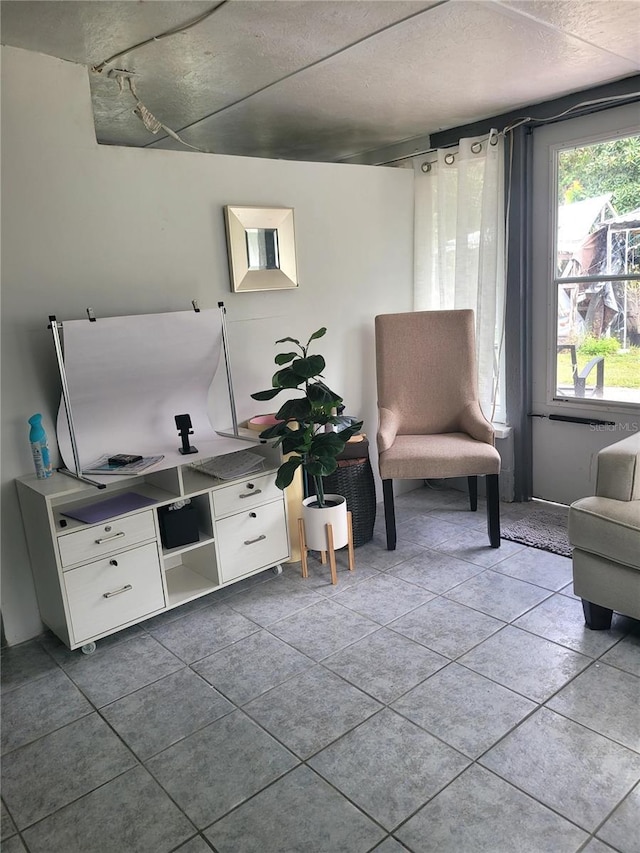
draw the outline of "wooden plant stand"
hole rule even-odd
[[[331,577],[331,582],[333,585],[337,584],[337,576],[335,552],[334,545],[332,524],[326,524],[327,551],[320,551],[320,560],[322,564],[326,564],[328,551]],[[308,578],[308,563],[307,558],[308,548],[306,542],[305,528],[303,518],[299,518],[298,523],[301,557],[302,571],[301,573],[303,578]],[[349,510],[347,513],[347,524],[348,540],[347,544],[348,552],[348,567],[349,571],[353,571],[355,567],[352,524],[352,514]]]

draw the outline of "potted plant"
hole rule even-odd
[[[279,353],[274,359],[279,368],[273,376],[271,388],[251,395],[254,400],[269,401],[282,392],[299,391],[302,395],[286,399],[275,416],[279,422],[260,432],[260,438],[274,440],[276,446],[281,445],[283,454],[287,457],[278,470],[276,480],[277,488],[284,489],[290,485],[298,468],[302,468],[313,485],[316,494],[303,500],[303,516],[308,547],[314,550],[326,550],[325,527],[329,515],[334,534],[334,548],[343,547],[347,542],[346,499],[342,496],[324,494],[323,479],[337,469],[337,457],[343,451],[346,441],[362,429],[361,421],[334,431],[334,427],[343,422],[337,416],[337,408],[342,402],[342,398],[328,387],[321,376],[326,363],[322,355],[317,354],[309,355],[309,345],[326,334],[326,327],[314,331],[304,346],[298,339],[287,337],[277,340],[276,344],[292,343],[299,350]]]

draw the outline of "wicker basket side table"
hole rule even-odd
[[[362,439],[355,444],[348,443],[344,453],[338,457],[338,467],[334,473],[324,478],[325,492],[343,495],[346,499],[348,511],[352,512],[353,540],[354,547],[359,547],[372,539],[376,514],[376,501],[374,477],[368,453],[369,444],[367,439]],[[352,456],[357,452],[357,458]]]

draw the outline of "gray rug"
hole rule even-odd
[[[572,547],[569,542],[567,530],[567,518],[566,513],[557,513],[536,509],[531,512],[530,516],[507,524],[501,529],[501,538],[520,543],[567,557],[571,557]]]

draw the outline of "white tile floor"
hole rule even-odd
[[[611,631],[591,632],[584,626],[580,603],[571,593],[571,560],[504,540],[497,550],[488,548],[483,510],[471,515],[460,492],[421,489],[397,499],[398,549],[386,552],[380,507],[375,540],[356,550],[356,572],[349,573],[342,558],[337,587],[330,586],[327,569],[314,562],[306,581],[295,564],[278,577],[269,571],[99,642],[93,657],[69,652],[50,634],[2,653],[2,853],[211,853],[396,853],[408,850],[417,853],[640,853],[640,625],[616,614]],[[504,519],[531,510],[521,505],[504,505]]]

